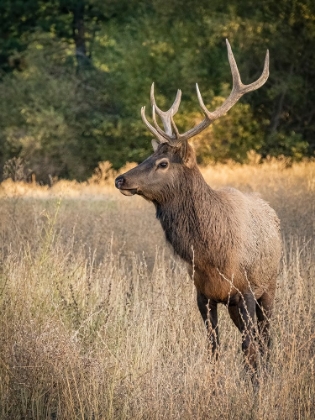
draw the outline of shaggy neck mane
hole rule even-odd
[[[191,264],[194,260],[194,265],[201,267],[205,259],[214,266],[219,268],[226,263],[226,257],[228,250],[226,246],[226,235],[229,231],[231,211],[227,202],[223,203],[220,194],[209,187],[203,178],[197,166],[191,169],[185,168],[183,172],[178,179],[174,180],[171,188],[172,194],[166,194],[165,199],[162,203],[155,203],[156,209],[156,216],[160,221],[168,242],[173,246],[175,252],[186,261]],[[225,250],[222,245],[223,241],[225,242]],[[231,246],[234,246],[231,240]]]

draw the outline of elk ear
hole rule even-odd
[[[154,152],[156,151],[159,145],[159,143],[154,139],[152,139],[151,142]]]
[[[196,165],[196,157],[195,152],[191,145],[186,142],[183,146],[183,161],[186,167],[191,168]]]

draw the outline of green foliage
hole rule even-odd
[[[151,83],[155,81],[157,102],[162,109],[170,106],[178,88],[183,90],[182,104],[176,119],[180,130],[190,129],[197,117],[198,105],[194,85],[198,81],[205,102],[213,110],[230,92],[231,80],[224,39],[229,37],[244,83],[249,83],[257,78],[261,72],[266,48],[270,48],[271,60],[270,80],[258,91],[245,96],[240,103],[196,141],[199,162],[235,160],[244,163],[248,150],[255,150],[263,156],[283,154],[296,159],[313,154],[315,149],[315,116],[313,109],[315,98],[315,55],[313,47],[315,39],[315,4],[310,0],[281,0],[276,3],[268,0],[258,5],[250,0],[239,0],[232,5],[226,1],[199,2],[176,0],[170,4],[164,0],[139,1],[61,0],[5,1],[0,4],[1,41],[0,68],[0,95],[4,99],[0,106],[0,173],[8,160],[19,156],[37,179],[47,183],[50,176],[86,179],[101,160],[110,160],[115,168],[123,166],[126,161],[142,161],[150,152],[150,136],[140,119],[140,107],[146,105],[150,117],[149,92]]]

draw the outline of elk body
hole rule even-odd
[[[257,362],[257,344],[255,338],[258,332],[258,346],[263,354],[270,342],[269,321],[272,311],[281,251],[279,221],[275,212],[268,204],[256,195],[245,194],[233,188],[212,189],[204,180],[198,168],[194,152],[187,140],[199,133],[231,108],[243,94],[259,88],[265,83],[269,74],[269,59],[267,51],[263,73],[257,81],[249,85],[242,84],[235,60],[230,46],[227,40],[228,53],[233,79],[233,90],[223,105],[213,112],[209,112],[204,104],[197,85],[198,100],[205,116],[202,122],[184,134],[179,133],[172,116],[177,112],[182,94],[178,91],[175,101],[169,111],[163,112],[155,104],[153,84],[151,90],[154,126],[147,121],[143,107],[141,113],[144,122],[155,138],[152,142],[154,153],[137,167],[116,178],[115,183],[120,192],[128,196],[136,194],[141,195],[155,205],[157,216],[165,233],[167,241],[173,246],[175,253],[187,262],[197,290],[197,301],[200,312],[208,330],[212,350],[216,353],[219,344],[217,306],[220,302],[227,306],[230,317],[242,334],[242,348],[249,366],[255,371]],[[161,118],[164,130],[158,125],[155,113]]]

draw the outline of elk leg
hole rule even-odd
[[[242,319],[240,313],[239,307],[236,305],[230,305],[232,306],[228,306],[228,310],[230,317],[234,323],[235,325],[239,330],[241,333],[244,329],[244,324]]]
[[[213,354],[217,356],[217,352],[219,344],[218,320],[217,311],[217,302],[207,298],[205,295],[198,291],[197,292],[197,301],[198,307],[204,322],[206,326],[211,349]]]
[[[266,292],[258,299],[256,306],[256,310],[258,329],[259,334],[260,350],[262,357],[270,346],[270,318],[272,314],[273,304],[273,296]]]
[[[242,321],[241,325],[242,339],[242,349],[244,353],[247,367],[250,367],[252,373],[256,372],[257,366],[257,353],[255,341],[255,323],[254,325],[256,306],[256,302],[254,296],[250,293],[246,293],[240,300],[239,305],[239,311],[240,317]]]

